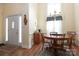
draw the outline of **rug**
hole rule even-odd
[[[45,49],[41,51],[38,55],[39,56],[73,56],[72,51],[68,49],[64,50],[58,50],[57,48],[57,51],[54,51],[54,49]]]

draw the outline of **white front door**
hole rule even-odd
[[[21,25],[20,25],[21,23],[20,21],[21,21],[21,18],[20,18],[21,16],[10,16],[6,18],[8,19],[8,26],[7,26],[8,28],[7,29],[8,29],[8,33],[7,33],[8,34],[7,40],[8,39],[7,42],[8,44],[19,45],[19,43],[22,43],[18,41],[21,41],[20,33],[21,34],[20,28],[21,29]],[[19,37],[20,37],[20,38]]]

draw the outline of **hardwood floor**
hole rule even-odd
[[[39,45],[35,45],[30,49],[21,48],[11,49],[7,49],[7,50],[5,49],[1,50],[0,48],[0,55],[3,56],[34,56],[39,55],[37,54],[41,51],[42,45],[43,44],[37,44]],[[79,56],[79,47],[74,45],[72,47],[74,48],[72,50],[75,56]]]
[[[11,55],[16,56],[33,56],[39,53],[41,49],[42,45],[40,44],[36,45],[34,45],[31,49],[27,49],[23,48],[18,49],[11,54]]]
[[[35,45],[30,49],[22,48],[18,47],[14,49],[15,48],[12,48],[8,47],[7,49],[3,48],[0,48],[0,56],[33,56],[37,54],[37,52],[38,54],[41,49],[42,45],[43,44],[37,44],[39,45]],[[8,49],[9,48],[11,49]]]

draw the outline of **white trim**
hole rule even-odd
[[[4,41],[8,41],[8,18],[6,18],[6,26],[5,24],[6,28],[5,32],[6,30],[6,34],[5,37],[6,35],[6,40]]]
[[[23,17],[19,16],[19,43],[22,43],[22,18]]]

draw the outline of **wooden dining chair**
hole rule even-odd
[[[63,49],[64,45],[64,39],[54,39],[54,41],[53,48],[56,49]],[[52,34],[56,37],[61,38],[65,38],[65,34]]]
[[[73,39],[71,41],[74,46],[75,44],[76,32],[72,31],[68,31],[67,34],[68,35]]]
[[[50,35],[57,34],[57,32],[50,32]]]
[[[64,51],[65,51],[64,48],[64,42],[65,34],[52,34],[54,35],[52,36],[57,38],[53,39],[54,43],[53,42],[52,47],[54,51],[53,53],[56,55],[57,55],[59,50]]]
[[[51,46],[51,40],[49,40],[45,38],[44,39],[44,34],[42,34],[42,45],[43,43],[42,50],[43,50],[47,48],[49,49]]]

